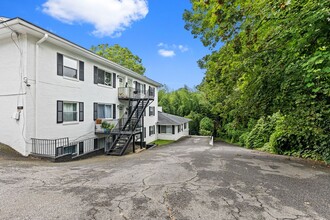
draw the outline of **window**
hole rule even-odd
[[[116,119],[117,114],[116,107],[117,109],[116,104],[110,104],[94,103],[93,117],[95,121],[98,117],[99,118]]]
[[[77,151],[77,145],[71,145],[73,146],[64,147],[64,154],[75,154]]]
[[[181,127],[182,126],[178,125],[178,133],[181,132]]]
[[[154,88],[150,86],[149,87],[149,96],[154,97],[155,95],[155,88]]]
[[[78,61],[67,57],[65,56],[63,56],[63,76],[64,76],[77,79],[78,67]]]
[[[159,127],[160,131],[159,133],[163,133],[172,134],[172,126],[168,125],[169,126],[163,125],[162,125]]]
[[[112,84],[112,74],[105,71],[101,69],[98,69],[98,84],[102,84],[104,85],[111,86]]]
[[[108,86],[113,86],[111,87],[116,88],[116,74],[114,73],[110,73],[102,69],[97,68],[99,67],[94,66],[94,84],[100,84]]]
[[[156,134],[155,133],[155,125],[151,126],[149,126],[149,136]]]
[[[154,116],[155,114],[155,107],[150,106],[149,109],[149,116]]]
[[[112,113],[112,105],[102,104],[98,104],[97,109],[98,115],[97,113],[97,118],[113,118]]]
[[[82,102],[73,102],[57,100],[57,123],[70,122],[74,122],[78,121],[78,116],[80,122],[84,121],[84,103]],[[78,112],[78,108],[79,106],[79,110]]]
[[[187,129],[187,123],[184,123],[184,129]]]
[[[80,81],[84,81],[84,63],[83,61],[79,61],[65,56],[63,54],[57,53],[57,75],[76,79],[80,78],[79,79]],[[78,70],[79,68],[79,72]]]
[[[66,122],[72,122],[77,121],[77,113],[78,115],[77,107],[77,103],[63,102],[63,121]]]

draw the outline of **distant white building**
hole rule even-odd
[[[143,145],[163,137],[157,131],[158,113],[157,109],[158,103],[158,88],[161,84],[110,61],[61,37],[47,31],[20,18],[0,21],[0,125],[0,142],[10,146],[23,155],[35,154],[58,157],[68,154],[72,156],[81,156],[97,151],[104,151],[109,154],[122,155],[127,148],[138,142]],[[111,124],[115,127],[110,132]]]
[[[177,140],[185,136],[189,136],[189,123],[190,119],[185,118],[170,114],[159,111],[158,114],[158,120],[157,124],[158,128],[158,133],[157,135],[158,139],[167,140]]]

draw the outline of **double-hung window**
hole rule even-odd
[[[69,78],[76,79],[80,81],[84,81],[84,62],[62,55],[64,54],[57,53],[57,75],[62,76]]]
[[[57,115],[57,123],[70,122],[78,122],[78,120],[81,122],[85,121],[84,120],[84,103],[82,102],[66,101],[58,100],[57,103],[56,107]]]
[[[149,126],[149,136],[151,136],[155,134],[155,125],[151,126]]]
[[[78,121],[78,118],[77,103],[69,102],[63,102],[63,122],[73,122]]]
[[[149,116],[155,116],[155,107],[149,106]]]
[[[112,107],[113,107],[112,105],[104,104],[98,104],[97,109],[98,116],[96,117],[101,118],[105,118],[110,119],[108,118],[113,118],[113,112]]]
[[[63,76],[71,78],[77,79],[78,75],[78,61],[65,56],[63,56]]]

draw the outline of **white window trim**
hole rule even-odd
[[[75,81],[79,81],[79,60],[77,59],[63,54],[63,78],[66,79]],[[67,59],[75,60],[77,62],[77,66],[76,69],[77,67],[76,71],[77,69],[77,74],[76,78],[72,77],[65,76],[64,73],[64,67],[66,67],[64,64],[64,58],[69,58]],[[68,68],[70,68],[69,66]]]
[[[61,124],[65,125],[78,124],[79,124],[79,102],[71,101],[63,101],[63,123]],[[64,104],[66,104],[67,103],[72,104],[76,104],[76,110],[77,108],[76,112],[77,116],[76,114],[76,121],[64,121]]]
[[[112,84],[110,87],[110,85],[100,84],[98,84],[100,83],[96,84],[101,87],[108,88],[113,88]]]
[[[72,81],[79,82],[79,79],[78,78],[74,78],[66,76],[63,75],[63,79]],[[77,75],[78,75],[78,74],[77,73]]]
[[[113,104],[115,103],[97,103],[97,106],[102,105],[106,105],[111,106],[111,112],[112,118],[102,118],[98,117],[96,118],[107,120],[114,120],[113,117]]]
[[[113,73],[117,74],[116,75],[118,74],[113,71],[111,71],[101,67],[100,69],[98,66],[98,71],[101,70],[107,73],[110,73],[111,77],[111,85],[101,84],[102,83],[97,83],[98,86],[106,88],[113,88]],[[97,77],[99,77],[99,71],[97,74]],[[117,78],[116,81],[117,83]]]

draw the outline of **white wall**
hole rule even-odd
[[[40,71],[38,91],[43,91],[39,93],[37,104],[37,138],[53,138],[68,137],[72,140],[81,140],[91,137],[95,137],[94,130],[95,123],[93,119],[93,103],[123,104],[127,105],[127,102],[118,100],[118,89],[119,83],[117,79],[117,88],[113,88],[95,84],[93,79],[94,65],[107,71],[122,75],[124,74],[114,70],[66,50],[55,46],[45,41],[40,47]],[[56,100],[84,102],[84,122],[56,124]],[[84,81],[68,79],[57,75],[57,52],[79,60],[84,61],[85,65]],[[148,133],[148,126],[152,124],[156,124],[158,116],[156,110],[156,115],[149,117],[147,113],[145,120],[145,124]],[[155,137],[150,137],[147,135],[147,143],[157,138]],[[157,106],[158,101],[156,92],[156,96],[152,106]],[[117,107],[117,119],[119,116],[119,110]]]
[[[144,122],[144,127],[146,127],[146,136],[145,140],[147,144],[156,140],[157,140],[157,126],[156,124],[158,120],[158,113],[157,109],[158,103],[158,91],[156,87],[155,94],[155,98],[153,102],[147,107],[146,114]],[[153,116],[149,116],[149,106],[151,106],[155,108],[155,115]],[[150,136],[149,133],[149,126],[153,126],[154,125],[155,127],[155,134],[154,134]]]
[[[28,155],[31,151],[31,138],[50,139],[69,137],[70,141],[77,141],[95,137],[95,122],[93,119],[93,103],[124,104],[128,104],[118,100],[118,91],[119,83],[117,79],[117,88],[113,88],[95,84],[93,79],[94,65],[111,72],[125,76],[125,74],[115,70],[63,48],[56,46],[47,40],[39,46],[38,61],[37,69],[38,74],[36,76],[36,41],[41,40],[31,36],[22,36],[21,43],[21,47],[23,52],[22,77],[19,75],[20,59],[20,53],[10,38],[10,33],[4,38],[2,34],[0,41],[0,104],[1,108],[0,113],[0,142],[8,145],[24,155]],[[57,111],[56,106],[57,100],[67,101],[84,102],[84,122],[66,123],[57,124],[56,115]],[[85,65],[84,72],[84,81],[70,79],[57,75],[57,53],[83,61]],[[157,135],[149,136],[149,126],[157,124],[158,114],[157,108],[155,108],[155,116],[149,116],[148,110],[145,119],[145,125],[147,132],[146,142],[148,143],[155,140]],[[19,122],[11,118],[13,113],[17,112],[17,105],[23,106]],[[22,84],[24,96],[18,96],[4,96],[2,95],[14,94],[18,93],[21,85]],[[158,93],[156,88],[155,95],[155,99],[151,105],[157,107],[158,99]],[[27,77],[30,86],[28,87],[19,80],[23,77]],[[149,89],[149,84],[138,80],[139,82],[145,83]],[[117,108],[117,119],[119,116],[119,109]]]
[[[164,140],[177,140],[181,138],[181,137],[188,136],[189,134],[189,123],[187,123],[187,126],[185,130],[183,126],[183,130],[184,131],[178,132],[178,126],[175,126],[175,134],[169,133],[158,133],[158,130],[157,133],[157,139]]]
[[[21,56],[19,51],[10,37],[10,34],[5,38],[0,39],[0,105],[0,142],[1,142],[10,146],[23,155],[27,155],[25,148],[25,139],[27,123],[25,119],[27,115],[26,101],[26,97],[31,95],[29,90],[22,81],[24,76],[26,76],[26,49],[26,36],[20,36],[20,44],[18,41],[17,43],[23,52]],[[16,120],[12,118],[13,114],[18,111],[16,106],[23,106],[23,110],[20,111],[20,120]],[[24,95],[9,95],[12,94],[17,94],[20,93]],[[22,62],[20,66],[20,61]]]

